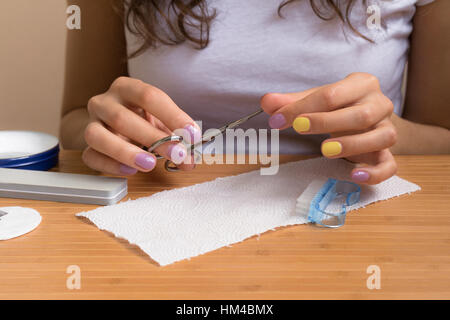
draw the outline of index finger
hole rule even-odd
[[[276,121],[268,121],[272,128],[277,129],[284,129],[290,127],[297,116],[304,113],[325,112],[334,110],[355,103],[363,98],[370,92],[378,87],[378,82],[376,77],[366,74],[352,74],[344,79],[332,84],[324,86],[313,92],[302,99],[293,102],[286,105],[279,109],[276,113],[272,115],[271,119],[275,119]]]
[[[135,107],[139,107],[143,109],[160,120],[171,131],[184,128],[190,131],[196,131],[191,133],[194,135],[198,134],[199,129],[191,117],[190,117],[181,109],[174,102],[166,93],[161,90],[142,81],[137,79],[121,77],[114,81],[111,87],[111,91],[117,93],[118,97],[123,104]]]

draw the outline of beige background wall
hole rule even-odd
[[[0,5],[0,130],[15,129],[37,130],[57,135],[58,131],[60,108],[62,100],[63,86],[66,26],[66,10],[67,6],[65,0],[15,0],[11,1],[1,0]]]

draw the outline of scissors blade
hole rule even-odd
[[[263,112],[262,108],[240,119],[234,121],[225,125],[218,130],[222,133],[225,132],[226,129],[232,129],[239,126],[247,121]]]
[[[228,129],[232,129],[239,126],[247,121],[263,112],[263,111],[264,110],[260,109],[244,117],[229,123],[225,125],[218,129],[218,131],[214,131],[214,132],[203,136],[201,141],[195,144],[191,145],[191,149],[193,149],[205,143],[211,142],[213,140],[218,136],[222,134]]]

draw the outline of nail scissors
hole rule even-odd
[[[232,129],[237,127],[256,116],[262,113],[263,111],[262,109],[258,109],[258,110],[244,117],[229,123],[223,126],[213,133],[202,136],[202,140],[187,147],[188,152],[192,155],[196,152],[195,148],[203,144],[212,142],[217,136],[221,135],[228,129]],[[153,153],[157,159],[162,159],[163,157],[154,151],[157,148],[163,144],[169,142],[175,142],[179,143],[183,141],[183,137],[178,135],[173,135],[162,138],[154,143],[148,148],[148,152]],[[165,169],[170,172],[175,172],[179,170],[177,166],[170,160],[165,160]]]

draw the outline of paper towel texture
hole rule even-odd
[[[111,232],[117,237],[123,238],[136,245],[162,266],[181,260],[196,256],[243,240],[252,236],[278,227],[306,223],[305,218],[295,214],[296,200],[312,180],[323,177],[347,180],[353,165],[344,160],[332,160],[324,158],[318,158],[281,165],[278,174],[271,176],[261,175],[259,170],[234,176],[227,177],[187,187],[165,191],[146,197],[77,214],[90,220],[99,228]],[[417,191],[421,187],[395,176],[375,186],[363,186],[359,203],[348,209],[353,210],[379,200],[383,200],[406,193]]]

